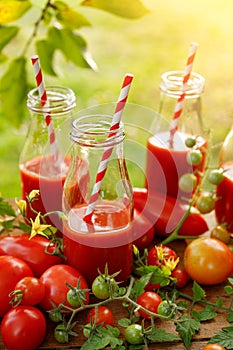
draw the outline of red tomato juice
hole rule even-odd
[[[33,201],[32,205],[35,210],[43,215],[53,211],[62,210],[62,199],[63,187],[68,167],[68,160],[63,164],[61,169],[57,169],[52,158],[50,156],[46,157],[37,157],[25,163],[20,165],[21,184],[22,194],[22,198],[26,200],[26,196],[29,195],[32,190],[39,190],[40,192],[39,196]],[[52,214],[45,218],[47,223],[57,227],[58,231],[62,232],[62,223],[57,214]],[[31,218],[34,220],[37,214],[30,209],[28,204],[26,214],[27,218]]]
[[[216,191],[216,195],[217,199],[215,203],[215,213],[217,221],[220,224],[226,224],[228,229],[232,234],[233,230],[233,163],[226,163],[220,166],[224,169],[224,175],[223,180],[217,187]]]
[[[180,132],[176,132],[174,136],[174,141],[172,150],[169,146],[170,132],[161,132],[148,139],[147,146],[146,169],[146,186],[149,191],[164,193],[170,196],[177,197],[175,198],[187,197],[187,193],[181,191],[178,186],[179,178],[185,173],[193,172],[196,170],[203,171],[205,163],[207,142],[201,137],[197,138],[196,148],[201,149],[203,157],[202,161],[199,166],[193,167],[188,164],[186,159],[187,153],[191,150],[185,146],[185,139],[190,135]]]
[[[82,273],[90,285],[98,274],[98,268],[103,274],[107,262],[109,274],[112,274],[120,270],[120,272],[116,279],[123,282],[127,281],[132,271],[132,228],[130,222],[130,209],[108,201],[99,201],[95,208],[92,218],[92,223],[88,224],[82,219],[86,211],[87,205],[72,208],[68,216],[68,221],[64,222],[63,232],[64,248],[64,254],[66,257],[66,263],[72,266]]]

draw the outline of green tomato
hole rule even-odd
[[[56,309],[53,309],[49,311],[49,318],[52,322],[57,323],[61,321],[62,321],[62,317],[63,319],[61,311]]]
[[[128,343],[134,345],[143,344],[143,340],[142,327],[140,324],[132,324],[126,328],[125,333],[125,338]]]
[[[223,178],[223,169],[214,169],[210,171],[207,176],[207,179],[211,184],[216,185],[220,184],[222,182]]]
[[[69,289],[69,291],[67,293],[67,300],[70,305],[74,307],[76,307],[80,306],[80,299],[79,295],[74,291],[76,290]]]
[[[227,244],[230,242],[230,234],[227,230],[223,225],[218,225],[212,229],[210,235],[211,238],[215,238],[218,239]]]
[[[170,303],[166,300],[165,300],[161,302],[158,307],[158,313],[159,315],[168,317],[169,315],[171,318],[172,314],[172,310],[173,311]]]
[[[186,147],[191,148],[195,146],[196,144],[196,138],[194,137],[189,136],[191,137],[187,137],[185,141],[185,143]]]
[[[104,300],[110,297],[111,293],[110,287],[111,289],[112,286],[113,290],[113,292],[116,288],[116,281],[115,283],[114,279],[109,280],[105,279],[102,275],[100,275],[96,277],[92,284],[92,291],[96,298],[103,300]],[[110,286],[111,284],[111,287]]]
[[[197,149],[198,150],[193,150],[187,153],[187,155],[186,159],[188,163],[189,164],[193,166],[196,166],[200,164],[203,158],[201,151]]]
[[[57,342],[62,343],[68,343],[69,339],[68,333],[64,324],[60,324],[55,328],[54,332],[54,336]]]
[[[212,195],[213,194],[207,193],[202,193],[198,198],[196,204],[197,209],[203,214],[209,213],[214,209],[215,201]]]
[[[187,192],[192,192],[195,188],[197,184],[197,178],[194,174],[190,173],[186,173],[182,175],[179,180],[179,187],[182,191]]]

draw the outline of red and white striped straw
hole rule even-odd
[[[106,172],[110,157],[112,153],[113,147],[111,146],[105,149],[100,162],[96,176],[96,180],[91,194],[86,212],[84,218],[82,219],[88,223],[92,221],[91,220],[100,191],[102,182]],[[115,135],[114,130],[118,130],[119,126],[123,112],[128,96],[129,91],[133,77],[133,74],[126,74],[125,76],[115,110],[110,128],[110,132],[107,138],[109,138]]]
[[[190,46],[190,48],[186,65],[184,72],[183,80],[181,88],[181,93],[178,99],[175,107],[174,112],[173,118],[170,127],[170,138],[173,139],[173,137],[178,128],[179,119],[184,105],[186,92],[188,81],[190,77],[194,60],[198,45],[197,43],[193,42],[192,42]]]
[[[46,90],[41,69],[39,59],[37,55],[33,55],[31,58],[37,85],[42,107],[44,107],[49,106],[47,96]],[[44,113],[44,117],[48,130],[50,146],[51,151],[54,156],[55,161],[59,160],[58,159],[58,149],[57,144],[55,138],[55,132],[54,128],[53,121],[49,112],[45,112],[47,113]]]

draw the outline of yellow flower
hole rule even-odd
[[[179,257],[176,258],[178,259],[174,259],[174,257],[173,256],[169,257],[170,258],[164,260],[164,263],[167,268],[171,271],[173,271],[176,267],[179,262]]]
[[[38,196],[40,191],[38,190],[32,190],[28,196],[29,201],[31,202]]]
[[[47,228],[51,227],[51,225],[47,225],[43,224],[40,223],[40,214],[39,212],[34,222],[32,219],[30,219],[32,226],[31,230],[30,239],[37,235],[41,235],[46,237],[47,239],[49,235],[44,232]]]
[[[17,200],[17,198],[15,198],[15,202],[17,205],[19,209],[21,214],[23,215],[21,216],[25,216],[27,204],[25,200]]]

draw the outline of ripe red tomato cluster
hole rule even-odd
[[[60,257],[48,254],[44,251],[48,244],[48,240],[42,236],[37,236],[30,240],[27,234],[16,236],[8,236],[0,238],[0,304],[1,330],[2,338],[8,350],[32,350],[38,348],[43,341],[46,333],[46,322],[44,314],[41,310],[47,311],[68,299],[69,288],[67,283],[73,287],[79,287],[85,295],[85,304],[89,304],[89,295],[87,282],[81,274],[73,268],[62,263],[62,259]],[[53,251],[54,247],[50,244],[49,249],[50,253]],[[65,304],[72,308],[67,300]]]

